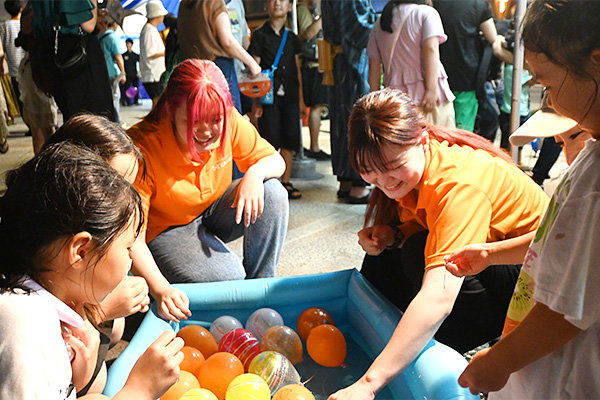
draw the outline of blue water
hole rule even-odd
[[[312,391],[315,396],[316,400],[326,400],[330,394],[350,385],[356,381],[366,372],[372,361],[356,342],[351,339],[350,335],[346,335],[347,349],[347,354],[345,362],[343,366],[334,368],[324,367],[319,365],[312,360],[304,348],[304,361],[295,365],[305,386]],[[388,399],[393,399],[390,389],[384,388],[375,398],[381,400]]]

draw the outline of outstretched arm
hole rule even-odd
[[[189,310],[189,299],[185,293],[173,287],[161,273],[146,243],[146,232],[142,231],[139,235],[131,249],[133,263],[132,270],[134,274],[144,277],[148,283],[149,291],[158,304],[158,311],[161,316],[169,320],[177,322],[181,319],[185,319],[192,314]]]
[[[350,399],[355,400],[362,399],[369,400],[374,398],[375,394],[390,382],[406,368],[419,354],[451,311],[462,284],[462,279],[448,275],[443,267],[434,267],[425,271],[422,288],[409,305],[388,343],[364,375],[354,384],[330,396],[329,400],[337,400]]]
[[[490,265],[513,264],[519,264],[523,263],[525,257],[529,246],[535,235],[535,230],[524,235],[517,237],[497,242],[474,244],[466,246],[450,255],[445,258],[445,268],[452,274],[459,277],[464,276],[475,275],[482,271]]]

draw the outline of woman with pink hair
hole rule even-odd
[[[141,237],[148,245],[139,258],[134,254],[134,268],[152,275],[157,265],[169,282],[201,282],[274,276],[287,230],[288,216],[288,194],[277,179],[283,173],[285,166],[282,158],[266,140],[262,139],[252,124],[241,116],[234,107],[225,77],[214,62],[189,58],[174,69],[167,86],[156,105],[146,117],[128,131],[143,154],[147,172],[138,174],[135,185],[143,200],[145,225]],[[225,244],[243,235],[244,239],[242,262]],[[245,174],[241,179],[232,180],[232,166],[234,161]]]

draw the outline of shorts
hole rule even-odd
[[[275,100],[273,105],[263,105],[263,114],[258,120],[258,129],[261,136],[277,149],[281,148],[293,151],[299,151],[300,145],[300,122],[299,103],[296,102],[287,104],[282,96],[275,96]]]
[[[322,83],[323,73],[319,72],[318,67],[310,67],[304,62],[301,72],[302,72],[303,93],[305,105],[308,107],[324,104],[328,104],[328,90]]]
[[[160,81],[156,82],[142,82],[143,85],[151,100],[159,97],[161,94],[163,89],[162,85]]]
[[[456,97],[453,102],[455,113],[456,128],[457,128],[473,132],[478,109],[478,102],[475,91],[470,91],[468,92],[453,92]]]

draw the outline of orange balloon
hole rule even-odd
[[[312,329],[309,334],[307,341],[307,351],[312,359],[319,364],[328,367],[338,367],[344,362],[346,355],[346,342],[344,336],[339,329],[332,325],[321,325]]]
[[[283,387],[278,390],[272,399],[273,400],[315,400],[314,396],[310,390],[303,386],[298,384],[291,384]]]
[[[189,346],[184,346],[181,350],[184,356],[183,360],[180,364],[180,369],[187,371],[191,373],[196,376],[200,367],[205,360],[203,354],[197,349],[193,347]]]
[[[205,359],[218,351],[218,346],[214,338],[207,329],[199,325],[188,325],[181,328],[176,335],[183,339],[186,346],[194,347],[201,352]]]
[[[284,325],[270,327],[265,333],[260,344],[262,351],[268,351],[270,350],[278,352],[284,355],[292,364],[296,364],[302,361],[303,357],[303,347],[300,339],[294,330]]]
[[[313,307],[305,310],[300,314],[297,320],[297,331],[299,335],[302,339],[306,341],[308,337],[310,330],[315,327],[324,324],[328,324],[335,325],[334,321],[330,314],[325,310],[321,308],[317,307]]]
[[[183,394],[192,389],[199,389],[200,385],[197,378],[191,373],[187,371],[181,370],[179,376],[179,380],[169,388],[165,394],[159,400],[179,400],[183,395]]]
[[[224,352],[218,352],[207,358],[205,362],[201,365],[197,376],[200,383],[201,387],[210,390],[216,395],[219,400],[224,400],[225,398],[228,386],[234,378],[244,373],[244,366],[238,358],[232,354]]]

